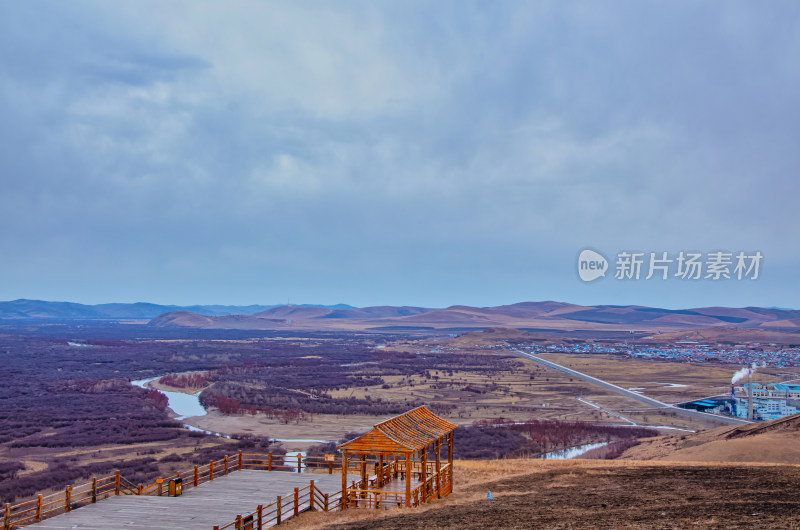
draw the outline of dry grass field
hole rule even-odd
[[[542,357],[562,365],[612,383],[625,388],[640,388],[648,396],[669,403],[676,403],[730,392],[730,377],[742,366],[713,363],[684,363],[654,360],[635,359],[612,355],[546,353]],[[795,374],[800,378],[800,367],[792,368],[767,368],[756,372],[756,381],[760,383],[780,382],[786,378],[780,374]]]
[[[734,427],[721,427],[692,434],[675,435],[643,440],[640,444],[625,451],[620,458],[636,460],[660,460],[701,462],[705,461],[726,462],[758,462],[781,463],[800,465],[800,414],[777,420]]]
[[[800,466],[765,464],[693,463],[576,460],[548,461],[515,459],[487,461],[456,461],[454,473],[455,489],[453,494],[416,509],[385,512],[354,510],[338,513],[308,513],[288,522],[287,528],[300,530],[321,528],[382,529],[430,528],[675,528],[750,528],[754,526],[774,528],[796,528],[800,521],[800,491],[796,486],[800,478]],[[494,500],[486,500],[488,490],[492,492]]]
[[[424,342],[414,339],[386,346],[399,351],[428,351],[441,348],[439,355],[456,356],[474,354],[495,356],[509,361],[503,368],[475,370],[432,370],[424,374],[400,375],[383,375],[378,366],[367,364],[359,367],[358,373],[365,376],[381,375],[384,384],[339,389],[328,391],[335,398],[354,398],[401,402],[408,400],[421,403],[450,405],[453,410],[441,414],[457,424],[466,425],[479,420],[499,418],[515,421],[555,419],[559,420],[664,426],[694,431],[717,426],[711,422],[646,407],[638,402],[523,358],[512,356],[504,349],[488,349],[483,344],[471,348],[464,344],[448,349],[444,340]],[[634,388],[646,395],[672,404],[726,392],[729,388],[730,376],[737,367],[709,364],[692,365],[684,363],[630,359],[612,355],[546,354],[547,359],[627,388]],[[339,440],[345,433],[363,431],[386,418],[382,416],[314,414],[307,420],[287,424],[260,414],[222,415],[212,410],[208,416],[188,419],[186,423],[215,432],[255,434],[283,439]],[[301,442],[285,443],[288,449],[302,449],[309,445]],[[766,371],[757,375],[764,380],[779,380]]]

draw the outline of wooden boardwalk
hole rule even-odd
[[[341,477],[337,474],[282,472],[278,471],[242,470],[187,490],[180,497],[154,496],[115,496],[52,518],[31,526],[39,530],[64,530],[79,529],[83,530],[132,529],[211,530],[214,525],[224,525],[234,519],[237,514],[251,513],[260,504],[265,505],[274,502],[278,495],[286,497],[293,493],[295,487],[304,488],[314,479],[316,487],[329,495],[341,490]],[[283,519],[291,517],[293,512],[288,510]]]

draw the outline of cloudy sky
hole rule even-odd
[[[145,301],[164,303],[329,303],[487,306],[529,300],[691,307],[712,305],[800,307],[800,207],[800,3],[660,1],[575,2],[397,1],[378,2],[20,1],[0,3],[0,299],[31,298],[84,302]],[[764,255],[758,280],[615,280],[612,273],[590,284],[577,278],[577,253],[588,247],[604,253],[612,267],[619,251],[759,251]]]

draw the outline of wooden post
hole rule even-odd
[[[302,457],[301,453],[298,453],[297,456],[297,472],[300,473],[301,473],[302,465]]]
[[[65,512],[70,512],[71,510],[71,492],[72,488],[69,484],[65,489]]]
[[[281,524],[281,505],[282,499],[281,501],[281,496],[277,496],[276,507],[276,516],[277,524]]]
[[[333,467],[333,461],[329,461],[328,463],[328,467],[329,475],[333,474],[332,473]]]
[[[411,453],[406,451],[405,456],[405,469],[406,491],[406,499],[405,506],[410,508],[411,488]]]
[[[240,449],[238,452],[238,470],[242,470],[243,464],[243,453]]]
[[[214,467],[214,463],[212,459],[209,464],[209,474],[208,479],[209,481],[213,481]]]
[[[257,530],[262,530],[263,524],[263,505],[258,505],[256,510],[257,516]]]
[[[96,503],[97,497],[97,478],[93,476],[92,480],[91,501],[91,503]]]
[[[224,458],[224,474],[227,475],[229,471],[229,458],[230,457],[226,456]]]
[[[377,485],[379,488],[383,486],[383,480],[384,472],[383,465],[384,467],[383,460],[383,454],[379,454],[379,470],[376,477],[377,483]]]
[[[115,495],[119,495],[120,493],[120,472],[116,470],[115,475]]]
[[[450,490],[452,494],[453,486],[453,454],[454,436],[454,432],[451,432],[449,436],[448,449],[448,457],[449,469],[448,471],[449,477]]]
[[[427,458],[428,448],[427,446],[422,449],[421,460],[420,485],[421,497],[421,501],[425,503],[427,496],[426,480],[427,478]]]
[[[347,453],[345,449],[342,453],[342,492],[341,497],[342,509],[347,509],[347,472],[348,470]]]
[[[273,459],[272,454],[270,451],[268,454],[268,471],[272,471],[272,461]]]
[[[299,491],[298,487],[294,487],[294,498],[293,502],[294,514],[296,517],[299,513]]]
[[[40,493],[38,496],[37,494],[36,510],[35,521],[37,522],[41,521],[42,498],[42,496]]]
[[[144,489],[143,483],[142,485],[141,482],[138,486],[137,496],[138,495],[140,495],[141,496]]]
[[[435,443],[435,457],[436,479],[436,490],[437,498],[441,498],[441,464],[440,460],[441,444],[441,440],[437,439]]]
[[[326,492],[326,494],[324,494],[324,512],[328,512],[329,510],[329,496]]]
[[[312,511],[313,510],[315,509],[314,502],[314,480],[310,480],[309,493],[310,491],[309,506]]]
[[[4,508],[4,524],[3,526],[4,530],[10,530],[10,505],[9,503],[5,503]]]
[[[163,494],[163,479],[159,477],[159,478],[156,479],[157,489],[157,496],[162,496]]]
[[[198,486],[199,480],[199,472],[197,464],[196,466],[195,464],[194,469],[193,484],[195,487]]]
[[[235,521],[235,528],[236,530],[240,530],[241,528],[241,524],[242,516],[239,514],[237,514]]]
[[[366,461],[368,456],[364,453],[361,457],[361,483],[359,489],[366,489],[367,485],[367,463]]]

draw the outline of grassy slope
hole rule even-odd
[[[457,461],[455,469],[456,489],[452,495],[417,509],[378,513],[365,509],[330,514],[310,513],[289,522],[288,527],[297,529],[314,528],[402,529],[409,528],[574,528],[593,527],[610,528],[625,527],[670,528],[697,525],[714,528],[751,527],[755,525],[771,527],[790,527],[800,525],[800,490],[795,486],[800,478],[800,466],[758,464],[682,463],[573,460],[566,461],[497,460],[493,461]],[[486,500],[487,490],[492,490],[494,501]]]
[[[639,445],[628,450],[622,455],[622,459],[649,460],[734,462],[759,462],[782,463],[800,465],[800,414],[786,418],[744,426],[730,427],[722,427],[694,434],[666,436],[647,440]]]
[[[415,510],[387,512],[356,510],[332,514],[307,514],[289,524],[299,529],[310,528],[394,529],[411,528],[516,528],[629,527],[668,528],[698,525],[711,528],[762,527],[797,527],[800,523],[800,446],[797,442],[800,426],[800,414],[789,418],[745,426],[723,427],[695,434],[660,437],[628,451],[624,456],[641,460],[584,460],[546,461],[526,459],[456,461],[454,476],[456,486],[453,494]],[[489,489],[493,492],[494,501],[485,500]]]

